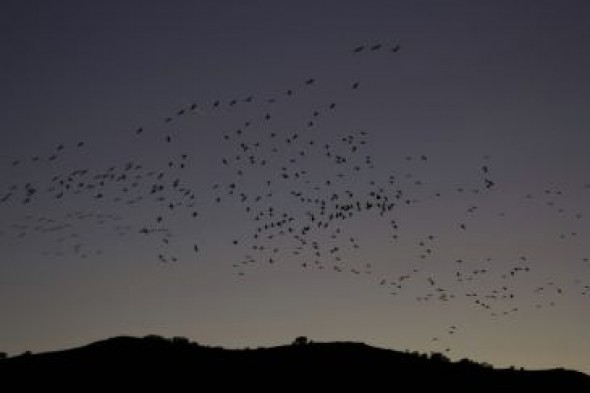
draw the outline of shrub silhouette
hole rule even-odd
[[[144,340],[147,340],[156,342],[160,342],[167,341],[167,339],[159,335],[151,334],[153,335],[150,335],[144,336]]]
[[[299,336],[297,337],[296,337],[292,344],[301,346],[302,345],[306,345],[310,344],[310,340],[305,336]]]
[[[430,359],[433,361],[443,363],[450,363],[450,359],[443,354],[441,353],[436,352],[432,352],[430,356]]]
[[[188,339],[188,338],[180,336],[174,336],[172,339],[172,343],[178,345],[189,345],[190,343],[190,341]]]

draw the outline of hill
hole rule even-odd
[[[266,348],[233,350],[216,347],[202,346],[179,337],[170,340],[157,336],[148,336],[143,338],[117,337],[68,350],[35,354],[25,354],[0,360],[0,378],[5,384],[15,382],[28,387],[83,389],[85,383],[87,387],[126,386],[139,388],[160,386],[212,390],[223,390],[233,388],[255,388],[259,390],[276,391],[303,388],[310,391],[320,387],[349,388],[399,390],[433,388],[457,391],[499,391],[519,389],[565,389],[569,392],[590,392],[590,376],[579,372],[561,369],[534,371],[510,369],[497,369],[465,359],[453,363],[443,355],[435,353],[430,355],[397,351],[372,347],[361,343],[345,342],[313,343],[301,337],[291,345]]]

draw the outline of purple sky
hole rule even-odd
[[[4,53],[0,68],[0,199],[0,249],[0,350],[11,354],[64,348],[119,334],[183,335],[202,343],[232,347],[276,345],[303,334],[315,340],[353,340],[396,349],[444,352],[453,359],[467,357],[501,366],[566,367],[590,372],[590,241],[590,132],[590,73],[590,6],[584,1],[407,1],[372,2],[170,1],[33,2],[5,1],[0,14],[0,45]],[[327,228],[298,232],[322,220],[322,201],[329,212],[357,199],[363,206],[351,218],[334,217]],[[364,204],[377,195],[397,204],[384,214]],[[283,229],[275,225],[284,213],[290,219]]]

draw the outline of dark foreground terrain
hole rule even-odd
[[[312,343],[301,337],[290,345],[269,348],[234,350],[202,346],[182,338],[167,339],[157,336],[149,336],[144,338],[118,337],[69,350],[36,354],[25,354],[0,361],[0,379],[5,387],[14,382],[17,390],[58,387],[67,390],[85,391],[105,387],[115,392],[121,387],[140,388],[163,388],[167,391],[221,391],[251,388],[266,391],[315,391],[320,388],[362,391],[409,391],[435,388],[444,391],[523,391],[558,389],[569,392],[590,392],[590,376],[579,372],[560,369],[537,371],[506,369],[496,369],[467,360],[452,362],[442,355],[434,353],[429,355],[381,349],[358,343]]]

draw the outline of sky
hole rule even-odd
[[[126,1],[4,1],[0,15],[0,46],[5,52],[0,67],[0,250],[0,350],[12,354],[63,349],[120,334],[184,336],[203,344],[236,348],[286,344],[302,334],[316,341],[360,341],[390,349],[443,352],[454,361],[465,357],[503,367],[566,367],[590,373],[590,206],[589,103],[590,99],[590,6],[584,1],[407,1]]]

